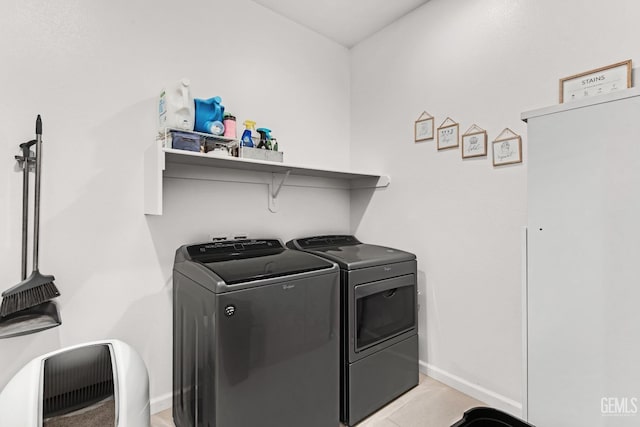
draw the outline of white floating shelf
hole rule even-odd
[[[300,165],[224,156],[213,156],[197,152],[164,148],[161,140],[156,140],[149,147],[145,153],[145,202],[144,213],[151,215],[162,215],[162,207],[163,175],[168,165],[178,164],[212,168],[212,174],[214,169],[231,169],[273,174],[269,183],[270,199],[269,209],[275,212],[275,200],[285,180],[291,175],[347,180],[350,188],[380,188],[389,186],[390,179],[388,175],[357,171],[317,168]],[[277,183],[276,174],[282,174],[282,179]]]

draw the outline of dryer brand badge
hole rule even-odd
[[[229,317],[235,314],[236,308],[234,305],[227,305],[224,310],[226,316]]]
[[[287,285],[287,284],[283,285],[282,284],[282,288],[285,290],[292,289],[296,286],[292,284]]]

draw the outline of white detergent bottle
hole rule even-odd
[[[195,119],[195,112],[194,101],[190,91],[190,80],[183,78],[173,85],[167,87],[161,91],[159,99],[158,108],[159,119],[158,126],[158,133],[164,133],[167,128],[173,128],[182,130],[193,131]]]

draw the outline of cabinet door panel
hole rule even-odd
[[[629,413],[621,417],[606,413],[611,409],[622,410],[626,397],[628,412],[634,409],[630,398],[640,399],[640,273],[640,178],[640,96],[546,115],[529,119],[529,137],[528,196],[529,200],[528,287],[528,407],[529,421],[539,426],[640,426],[640,414]],[[602,401],[611,397],[618,401]]]

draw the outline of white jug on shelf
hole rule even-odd
[[[167,87],[161,91],[159,99],[158,108],[159,119],[158,124],[158,133],[164,133],[167,128],[172,128],[189,131],[194,130],[195,114],[195,110],[193,98],[190,91],[190,80],[183,78],[171,86]]]

